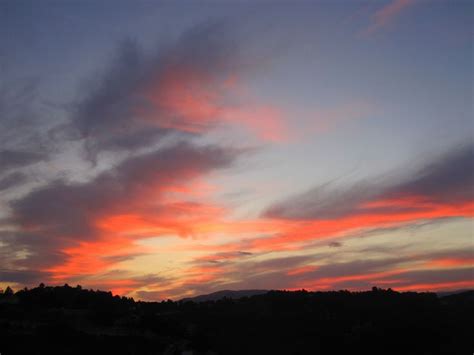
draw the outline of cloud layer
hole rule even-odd
[[[334,188],[330,185],[320,186],[293,198],[270,207],[266,212],[265,216],[278,219],[313,220],[329,220],[352,216],[387,215],[385,216],[395,215],[434,211],[438,208],[447,207],[459,207],[461,212],[464,204],[470,205],[474,199],[474,170],[472,166],[474,159],[474,146],[466,145],[455,149],[439,159],[429,163],[401,182],[365,181],[358,183],[353,186],[340,189]]]
[[[11,231],[2,241],[9,244],[11,248],[25,249],[29,256],[26,260],[19,260],[17,264],[31,268],[41,268],[58,276],[65,277],[94,272],[95,268],[105,269],[114,263],[113,257],[133,257],[144,250],[134,246],[134,240],[163,234],[192,235],[194,224],[219,212],[212,207],[189,201],[172,199],[171,192],[185,190],[191,182],[216,169],[229,167],[239,155],[238,150],[213,146],[195,146],[184,142],[170,147],[128,159],[116,167],[101,174],[92,180],[84,183],[73,183],[62,180],[58,180],[38,189],[11,203],[12,214],[9,220],[5,222],[22,232]]]
[[[210,21],[192,28],[182,34],[175,43],[169,44],[152,53],[145,52],[136,41],[127,40],[120,45],[106,72],[89,81],[85,92],[74,106],[70,123],[53,129],[53,135],[85,140],[88,157],[94,160],[100,151],[132,151],[152,145],[168,135],[191,136],[202,134],[222,123],[238,122],[258,137],[267,140],[278,140],[284,134],[279,110],[271,105],[259,103],[249,96],[243,94],[238,84],[241,74],[248,69],[249,63],[242,57],[228,23],[221,21]]]
[[[315,289],[385,287],[432,290],[471,287],[473,259],[466,241],[474,206],[474,147],[470,142],[432,159],[420,157],[417,170],[403,164],[395,173],[386,173],[377,165],[382,159],[386,170],[404,158],[411,165],[410,140],[447,126],[445,116],[453,119],[442,145],[451,146],[464,138],[453,133],[467,124],[455,116],[466,111],[450,94],[464,87],[465,72],[460,71],[447,78],[446,62],[426,66],[425,53],[440,53],[440,47],[402,52],[392,43],[385,46],[378,41],[355,41],[346,28],[358,19],[361,9],[325,40],[320,28],[339,21],[329,17],[317,22],[299,12],[307,7],[294,7],[296,18],[275,23],[299,27],[284,34],[287,28],[272,25],[263,31],[266,21],[204,21],[199,25],[180,24],[153,46],[151,35],[136,30],[137,38],[122,41],[107,60],[97,53],[110,46],[110,41],[64,41],[55,45],[60,52],[68,48],[77,59],[75,69],[69,56],[31,56],[31,69],[54,68],[45,72],[47,86],[15,80],[0,87],[0,286],[7,282],[19,287],[40,283],[76,283],[144,298],[175,298],[227,288],[303,288]],[[415,2],[399,0],[362,8],[376,8],[365,34],[375,33],[391,23]],[[350,184],[333,177],[359,159],[373,164],[363,175],[378,175]],[[291,33],[299,40],[279,53],[269,48]],[[454,113],[450,116],[432,112],[439,107],[423,107],[425,97],[431,106],[435,98]],[[407,99],[399,90],[424,84],[430,89]],[[438,64],[446,77],[447,91],[432,83]],[[86,80],[75,96],[66,86],[81,81],[82,74]],[[86,57],[99,61],[91,77]],[[391,105],[402,107],[409,114],[402,116]],[[433,236],[415,232],[433,227]],[[464,51],[451,51],[449,58],[461,57]],[[411,65],[411,53],[423,66]],[[327,14],[343,13],[341,7]],[[121,20],[114,25],[127,28]],[[187,27],[180,35],[176,28]]]

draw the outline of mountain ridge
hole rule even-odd
[[[245,297],[249,297],[251,296],[265,294],[271,290],[256,289],[242,290],[231,290],[225,289],[227,290],[222,290],[214,292],[208,294],[204,294],[191,297],[187,297],[178,301],[183,302],[189,302],[187,301],[197,302],[216,301],[224,298],[237,299]]]
[[[261,295],[276,290],[264,289],[253,289],[235,290],[225,289],[206,294],[202,294],[190,297],[186,297],[177,301],[180,302],[190,302],[188,301],[197,302],[216,301],[225,298],[233,299],[237,299],[245,297],[250,297],[256,295]],[[474,290],[469,289],[458,289],[460,290],[447,291],[433,292],[440,298],[466,293]]]

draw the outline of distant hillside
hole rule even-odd
[[[437,296],[442,298],[443,297],[454,295],[467,293],[471,293],[474,292],[473,290],[465,289],[459,289],[461,290],[446,291],[436,292]]]
[[[235,299],[239,299],[243,297],[249,297],[257,295],[265,294],[269,292],[269,290],[223,290],[212,293],[203,295],[199,295],[194,297],[185,298],[180,301],[185,302],[190,301],[197,302],[216,301],[224,298]]]

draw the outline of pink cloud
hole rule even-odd
[[[288,130],[285,123],[283,111],[275,105],[268,103],[260,103],[239,80],[237,75],[233,73],[226,76],[216,77],[206,72],[197,71],[193,68],[181,66],[171,66],[147,87],[143,91],[142,96],[151,104],[144,111],[139,113],[147,122],[162,127],[190,133],[204,133],[219,125],[238,125],[263,141],[272,142],[278,142],[286,140]]]
[[[372,22],[370,26],[360,33],[363,35],[370,35],[384,27],[388,25],[406,9],[414,4],[416,0],[392,0],[391,2],[383,7],[376,11],[372,17]]]

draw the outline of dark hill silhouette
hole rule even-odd
[[[460,290],[446,291],[436,292],[436,293],[440,298],[453,295],[460,294],[468,292],[470,292],[470,290],[466,289],[462,289]]]
[[[195,296],[195,297],[184,298],[180,301],[184,302],[191,301],[195,302],[216,301],[225,298],[234,299],[238,299],[244,297],[249,297],[251,296],[265,294],[269,292],[269,290],[222,290],[213,293]]]
[[[78,286],[48,287],[41,285],[30,290],[0,293],[0,353],[6,354],[182,354],[187,352],[193,354],[451,354],[472,354],[474,346],[471,334],[474,327],[474,290],[438,298],[434,293],[397,292],[375,288],[365,292],[334,291],[330,292],[276,291],[234,299],[228,298],[198,302],[188,301],[138,302],[130,298],[114,296],[109,292],[86,290]]]
[[[265,294],[271,290],[221,290],[208,294],[204,294],[191,297],[187,297],[180,300],[180,302],[184,302],[191,301],[195,302],[216,301],[224,298],[237,299],[244,297],[248,297],[256,295]],[[462,289],[464,290],[458,290],[442,292],[436,292],[436,295],[440,298],[453,295],[469,292],[471,290]]]

